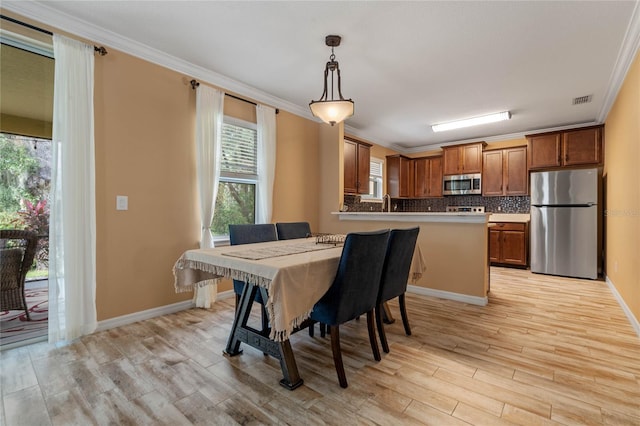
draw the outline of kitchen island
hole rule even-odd
[[[487,230],[489,215],[484,213],[446,212],[331,212],[338,220],[332,223],[332,232],[342,233],[390,228],[407,228],[419,226],[420,230],[417,243],[424,258],[426,269],[421,278],[409,285],[409,292],[455,300],[476,305],[486,305],[488,300],[487,295],[489,287],[488,238]]]

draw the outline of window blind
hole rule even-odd
[[[382,177],[383,173],[382,169],[383,167],[383,162],[379,160],[374,160],[370,161],[370,174],[371,176]]]
[[[222,127],[222,148],[221,171],[228,173],[248,175],[257,175],[257,134],[256,130],[231,124],[224,123]]]

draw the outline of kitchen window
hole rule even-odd
[[[257,133],[256,124],[236,119],[225,117],[222,129],[222,146],[221,171],[211,230],[217,241],[228,235],[228,224],[250,224],[255,223],[256,211],[256,196],[258,176],[257,169]]]
[[[383,178],[384,160],[372,157],[370,160],[369,190],[369,193],[361,196],[361,200],[382,200],[383,194]]]

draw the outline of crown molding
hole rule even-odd
[[[604,99],[603,105],[597,116],[597,120],[601,123],[605,121],[617,97],[622,85],[640,47],[640,1],[636,0],[636,2],[622,45],[619,50],[617,59],[612,72]]]
[[[311,113],[309,109],[300,106],[223,75],[183,60],[103,28],[92,25],[84,21],[61,12],[43,3],[31,1],[6,1],[1,5],[4,9],[85,39],[115,49],[196,79],[257,102],[281,109],[310,120],[320,122]]]

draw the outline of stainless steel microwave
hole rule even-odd
[[[458,195],[477,194],[481,194],[481,174],[477,174],[455,175],[443,176],[443,195]]]

